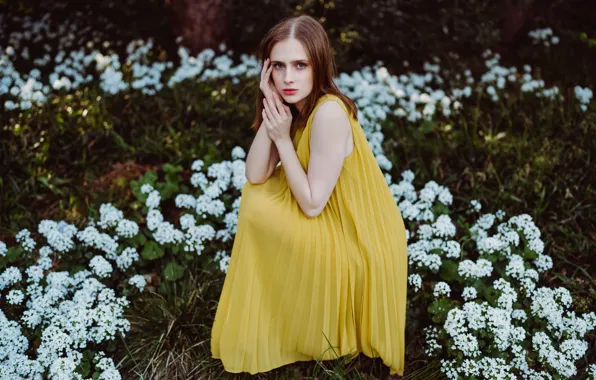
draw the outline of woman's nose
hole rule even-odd
[[[293,81],[293,74],[290,69],[288,69],[285,71],[284,80],[285,82],[290,83]]]

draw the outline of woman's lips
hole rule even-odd
[[[296,93],[298,91],[295,89],[293,90],[283,90],[284,94],[286,94],[291,95]]]

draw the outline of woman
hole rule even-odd
[[[228,372],[264,372],[295,361],[326,360],[360,352],[370,357],[381,357],[392,373],[403,375],[407,263],[407,249],[405,229],[401,215],[358,121],[356,104],[338,90],[333,81],[337,73],[328,38],[322,26],[312,17],[306,15],[283,20],[270,31],[261,43],[259,57],[263,62],[260,87],[263,94],[257,101],[257,116],[252,128],[258,129],[246,160],[247,181],[242,190],[238,218],[238,225],[229,265],[212,330],[211,348],[213,357],[220,359]]]

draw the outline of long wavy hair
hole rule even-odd
[[[313,87],[311,92],[307,97],[304,106],[300,112],[293,104],[289,104],[282,98],[283,103],[291,108],[292,115],[292,124],[290,133],[293,138],[297,129],[305,127],[307,119],[313,111],[318,99],[325,94],[332,94],[341,98],[353,117],[357,119],[357,108],[354,102],[348,97],[341,93],[335,84],[333,78],[338,76],[336,63],[326,31],[318,21],[309,15],[301,15],[296,17],[290,17],[283,19],[266,34],[260,44],[256,55],[262,66],[265,59],[269,57],[274,46],[278,42],[290,38],[295,38],[302,44],[312,65],[313,75]],[[262,115],[264,94],[258,86],[256,105],[256,116],[250,128],[257,131],[262,123],[263,119]]]

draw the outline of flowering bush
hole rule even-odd
[[[441,214],[418,226],[415,234],[410,233],[408,246],[409,262],[414,271],[407,280],[414,292],[421,294],[416,298],[429,300],[428,311],[434,323],[425,328],[427,343],[426,354],[441,356],[442,370],[449,378],[534,378],[568,378],[576,374],[575,362],[586,354],[588,343],[582,338],[596,327],[596,313],[592,312],[578,315],[569,309],[572,301],[569,290],[562,288],[538,287],[539,275],[552,267],[551,258],[544,253],[544,244],[540,237],[540,232],[529,215],[519,215],[506,219],[504,211],[500,210],[496,213],[480,215],[472,226],[468,227],[465,222],[460,222],[465,234],[455,241],[456,228],[448,214]],[[444,190],[433,183],[427,183],[420,196],[425,192],[426,202],[441,202],[438,197]],[[417,194],[409,188],[410,194],[402,190],[397,194],[404,199],[399,208],[408,207]],[[407,218],[415,221],[415,217],[406,212]]]

